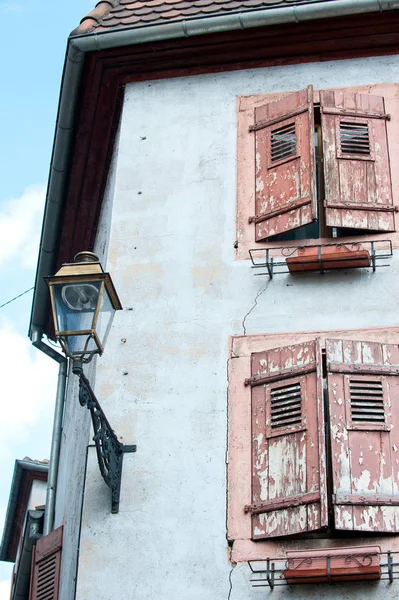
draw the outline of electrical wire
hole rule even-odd
[[[0,304],[0,309],[9,304],[13,302],[29,292],[35,288],[33,287],[32,287],[20,294],[8,301],[1,305]]]

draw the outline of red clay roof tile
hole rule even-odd
[[[118,28],[152,24],[153,25],[164,24],[172,21],[222,15],[234,12],[248,12],[275,6],[309,3],[318,0],[101,0],[91,12],[83,18],[79,27],[73,31],[72,35],[90,32],[102,32],[111,31]]]

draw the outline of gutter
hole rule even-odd
[[[67,378],[67,367],[68,363],[66,358],[51,347],[42,341],[42,337],[38,331],[34,329],[32,337],[32,344],[59,363],[59,367],[53,425],[47,483],[47,488],[43,532],[44,536],[50,533],[53,527],[55,512],[56,493],[58,474],[60,451],[62,435],[62,428],[65,394]]]
[[[33,345],[59,363],[59,367],[49,465],[43,532],[44,536],[52,531],[54,521],[57,481],[59,464],[67,373],[67,359],[53,348],[42,341],[43,334],[48,314],[48,290],[44,280],[45,276],[53,273],[62,211],[65,194],[76,112],[78,107],[78,96],[85,55],[68,44],[66,54],[63,72],[60,97],[57,114],[55,135],[50,165],[49,178],[39,252],[29,333]]]
[[[80,35],[78,28],[72,32],[68,43],[62,79],[53,150],[51,160],[48,186],[32,309],[29,336],[42,335],[46,324],[48,304],[48,290],[43,278],[52,274],[55,268],[56,249],[59,241],[58,236],[69,171],[70,152],[74,133],[75,117],[78,107],[80,86],[86,53],[119,47],[169,39],[173,39],[294,22],[298,23],[310,20],[374,12],[394,10],[399,8],[399,0],[323,0],[318,2],[242,12],[237,12],[219,16],[171,22],[167,24],[122,28],[114,31],[84,33]]]
[[[75,117],[78,107],[79,91],[84,62],[84,53],[75,49],[68,43],[63,71],[61,89],[56,121],[55,135],[50,165],[48,184],[39,252],[29,334],[30,340],[38,339],[42,337],[48,315],[48,302],[49,296],[47,286],[44,281],[44,277],[53,274],[56,251],[59,241],[58,237],[69,169],[70,153],[74,131]]]
[[[32,561],[32,556],[33,548],[38,540],[42,537],[43,511],[37,510],[29,510],[20,554],[18,561],[18,569],[16,573],[11,600],[28,600],[30,584]]]
[[[236,12],[218,16],[176,21],[167,24],[132,27],[124,27],[118,30],[96,33],[95,30],[86,34],[71,35],[70,42],[74,48],[84,52],[96,51],[146,42],[208,34],[286,23],[299,23],[304,21],[388,10],[393,10],[399,8],[399,0],[325,0],[324,1],[257,10],[249,10],[245,12]]]

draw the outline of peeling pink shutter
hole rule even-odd
[[[320,351],[317,340],[252,354],[252,377],[246,382],[252,389],[253,504],[244,508],[252,514],[252,539],[270,538],[319,530],[327,526],[327,516],[324,427]]]
[[[255,109],[255,123],[251,130],[255,131],[256,177],[255,207],[256,214],[252,219],[255,223],[255,241],[260,241],[274,235],[288,231],[309,223],[317,218],[317,209],[315,168],[313,90],[311,86],[307,89],[290,94],[282,99],[262,106]]]
[[[59,594],[59,586],[61,562],[61,556],[63,528],[60,527],[38,541],[32,559],[32,567],[31,586],[29,600],[58,600]]]
[[[399,527],[399,346],[372,342],[361,342],[335,339],[326,341],[331,442],[334,517],[336,529],[343,530],[385,532],[397,532]]]
[[[324,163],[326,224],[333,227],[341,227],[377,231],[395,231],[386,124],[386,117],[383,97],[331,90],[320,92]]]

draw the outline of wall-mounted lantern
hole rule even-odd
[[[97,256],[90,252],[81,252],[75,256],[75,262],[71,264],[64,264],[54,276],[46,278],[50,292],[55,333],[66,355],[71,358],[89,362],[95,354],[102,354],[107,337],[110,330],[115,311],[123,309],[109,274],[104,272]]]
[[[75,256],[75,262],[71,264],[64,264],[54,276],[45,279],[49,287],[55,333],[65,353],[72,361],[72,370],[79,378],[79,401],[82,406],[87,406],[91,413],[98,461],[103,479],[112,490],[112,513],[118,513],[119,507],[123,454],[136,451],[136,445],[125,445],[120,442],[109,423],[83,371],[83,363],[89,362],[95,354],[102,354],[115,312],[122,307],[109,274],[104,272],[97,256],[90,252],[81,252]]]

